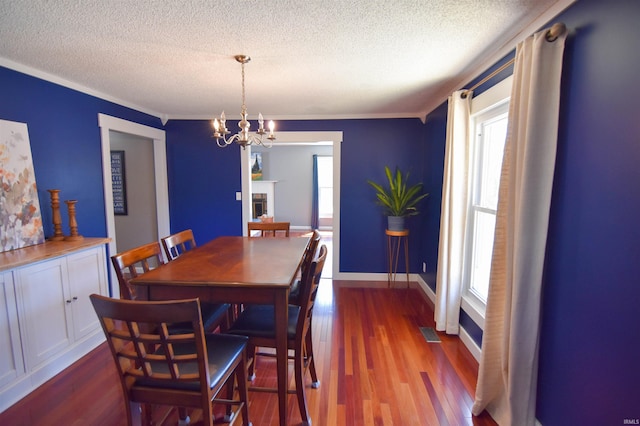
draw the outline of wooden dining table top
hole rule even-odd
[[[176,259],[141,275],[131,280],[131,284],[148,285],[172,285],[200,286],[281,288],[290,286],[296,275],[305,249],[309,241],[309,237],[293,237],[285,238],[222,236],[194,248],[184,253]]]

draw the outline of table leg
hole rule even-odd
[[[279,409],[279,424],[285,426],[287,418],[287,411],[288,393],[287,389],[288,383],[287,333],[288,317],[288,291],[279,291],[276,296],[275,305],[276,343],[277,375],[277,382]]]

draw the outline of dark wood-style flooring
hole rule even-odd
[[[314,426],[360,425],[496,425],[490,416],[472,417],[471,412],[478,368],[477,363],[458,338],[440,334],[441,343],[427,343],[418,327],[433,327],[433,310],[417,290],[377,288],[345,287],[349,283],[323,279],[314,312],[313,324],[315,356],[321,382],[320,389],[312,389],[307,376],[307,393],[312,421]],[[0,415],[0,424],[16,426],[91,425],[117,426],[127,424],[120,386],[108,348],[103,344],[69,368]],[[276,394],[251,392],[250,397],[250,419],[254,426],[278,425]],[[275,360],[261,357],[257,365],[258,384],[275,386]],[[294,395],[290,395],[288,425],[300,425],[301,421]],[[165,424],[177,424],[177,417],[173,413]],[[192,420],[198,421],[198,412],[192,414]]]

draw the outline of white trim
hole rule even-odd
[[[431,302],[435,304],[436,299],[436,295],[435,293],[427,283],[423,280],[422,276],[418,275],[416,277],[416,282],[417,280],[419,286]]]
[[[486,305],[482,307],[479,302],[470,297],[463,295],[461,299],[461,307],[465,312],[476,324],[480,329],[484,330]]]
[[[116,253],[116,230],[113,206],[112,180],[110,162],[110,131],[112,130],[148,138],[153,140],[156,195],[156,207],[159,238],[170,234],[170,222],[166,154],[166,136],[164,130],[158,129],[99,113],[98,118],[98,124],[100,128],[102,148],[102,155],[105,213],[107,228],[107,235],[110,239],[109,246],[109,252],[110,256]],[[111,294],[115,297],[119,297],[119,287],[111,282]],[[109,263],[112,279],[116,276],[110,261]]]
[[[493,86],[489,89],[477,96],[471,99],[470,108],[470,116],[476,116],[481,114],[488,110],[492,109],[503,103],[510,101],[513,82],[513,76],[511,75]]]
[[[76,91],[127,107],[159,118],[163,117],[161,113],[149,109],[115,97],[93,89],[52,74],[15,62],[5,58],[0,58],[0,65],[9,69],[53,83]]]
[[[481,349],[475,342],[463,327],[460,326],[459,337],[465,346],[470,352],[479,363],[480,361]],[[427,283],[423,279],[421,275],[417,275],[415,279],[417,280],[419,287],[431,302],[435,303],[436,297],[435,293]],[[482,323],[484,324],[484,319],[482,319]],[[463,302],[464,304],[464,297]]]
[[[62,86],[94,97],[139,111],[161,119],[163,126],[170,120],[211,120],[212,116],[198,115],[170,114],[153,110],[118,98],[66,79],[4,58],[0,58],[0,66]],[[359,114],[333,114],[321,115],[317,114],[301,115],[288,115],[270,116],[271,119],[280,121],[289,120],[342,120],[365,119],[383,119],[416,118],[421,119],[424,124],[425,116],[420,112],[409,113]],[[229,115],[227,118],[232,119]]]
[[[476,360],[476,361],[480,362],[481,354],[481,349],[475,342],[463,327],[460,327],[459,337],[465,346]]]

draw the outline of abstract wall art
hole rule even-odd
[[[0,120],[0,252],[12,250],[44,242],[44,232],[32,158],[27,125],[23,123]]]

